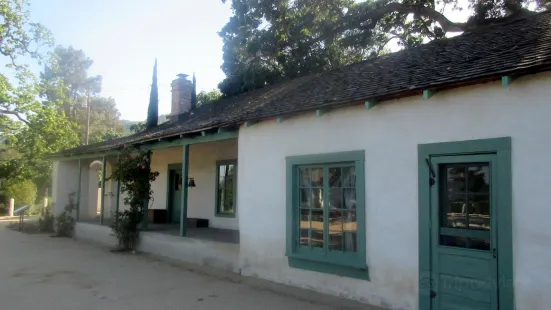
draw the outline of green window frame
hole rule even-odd
[[[237,160],[221,160],[216,162],[215,197],[216,195],[215,210],[215,216],[222,217],[228,217],[232,218],[236,216],[237,206],[236,202],[237,190]],[[226,183],[227,181],[225,177],[224,180],[221,180],[221,168],[224,168],[224,171],[230,173],[230,166],[233,166],[232,184],[229,185],[232,191],[230,200],[224,198],[229,194],[225,191],[227,188]],[[223,204],[227,203],[231,205],[231,209],[229,211],[226,205]]]
[[[345,152],[294,156],[286,157],[286,216],[286,253],[291,267],[362,279],[368,279],[368,269],[366,263],[365,209],[365,150]],[[351,225],[355,225],[355,244],[353,241],[354,229]],[[305,183],[305,175],[312,177]],[[335,246],[340,244],[340,248]],[[309,198],[305,199],[306,194]]]

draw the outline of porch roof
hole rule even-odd
[[[444,89],[497,79],[503,76],[515,76],[545,71],[551,69],[551,12],[544,12],[511,21],[505,24],[475,30],[456,37],[434,41],[424,45],[375,58],[329,71],[310,75],[282,82],[232,97],[205,104],[194,110],[179,121],[165,123],[146,131],[120,138],[66,150],[52,156],[76,155],[92,152],[103,152],[119,148],[125,145],[149,143],[163,139],[177,139],[185,135],[192,135],[218,127],[237,126],[247,121],[257,121],[311,110],[363,103],[368,100],[384,100],[418,94],[424,90]]]

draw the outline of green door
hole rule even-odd
[[[181,168],[178,169],[171,169],[169,173],[169,178],[170,182],[169,183],[170,189],[169,194],[170,192],[169,198],[170,208],[170,223],[180,223],[180,218],[182,203],[182,175]]]
[[[493,154],[481,155],[442,156],[432,157],[429,163],[434,180],[430,190],[431,219],[430,224],[431,236],[430,245],[431,285],[431,310],[498,310],[497,251],[497,213],[500,207],[496,205],[498,189],[497,174],[499,170],[497,166],[497,156]]]

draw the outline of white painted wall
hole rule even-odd
[[[426,102],[421,95],[382,103],[369,111],[362,106],[337,109],[317,118],[313,112],[278,123],[274,121],[266,121],[249,128],[241,128],[239,135],[238,197],[240,232],[240,261],[242,273],[366,301],[372,304],[395,309],[418,309],[418,221],[417,144],[512,136],[513,194],[513,224],[515,295],[517,309],[547,309],[551,303],[551,231],[548,227],[551,216],[551,197],[548,193],[551,182],[551,165],[549,161],[551,150],[551,74],[547,73],[519,78],[507,89],[502,89],[499,82],[495,82],[440,92]],[[366,150],[366,248],[370,282],[289,268],[285,254],[285,221],[286,215],[285,156],[345,151]]]
[[[209,219],[209,227],[239,230],[239,226],[237,218],[227,218],[215,216],[215,205],[216,161],[220,160],[237,159],[237,141],[234,139],[224,141],[195,144],[190,146],[189,170],[188,176],[195,179],[196,187],[188,189],[188,217]],[[171,148],[153,151],[151,166],[152,170],[159,172],[159,176],[152,184],[152,188],[154,192],[154,200],[150,208],[155,209],[166,209],[167,203],[167,190],[168,172],[167,168],[169,164],[182,163],[182,148]],[[239,205],[236,210],[239,212]]]
[[[53,164],[52,185],[52,203],[54,204],[53,211],[55,215],[62,213],[65,207],[69,202],[68,194],[78,192],[78,180],[79,170],[78,160],[66,161],[55,160]]]

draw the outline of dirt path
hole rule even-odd
[[[20,309],[24,310],[103,309],[156,309],[297,309],[303,310],[316,309],[368,309],[366,306],[353,302],[294,288],[271,284],[264,281],[242,277],[231,274],[222,274],[193,266],[171,263],[140,255],[110,253],[108,249],[64,238],[51,238],[45,235],[31,235],[8,230],[4,224],[0,224],[0,309],[5,310]]]

